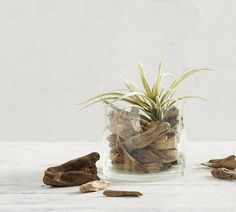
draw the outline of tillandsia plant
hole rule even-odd
[[[209,70],[213,70],[206,68],[194,69],[185,72],[179,76],[175,77],[169,73],[162,73],[162,68],[163,62],[160,62],[158,69],[156,79],[153,85],[148,81],[142,64],[138,62],[138,67],[141,79],[142,85],[142,89],[131,79],[127,75],[124,78],[126,89],[122,89],[100,94],[81,103],[86,105],[82,108],[85,108],[95,103],[102,102],[108,106],[112,107],[116,110],[123,112],[126,108],[118,108],[115,104],[120,101],[129,103],[132,106],[138,107],[143,113],[141,116],[142,119],[149,122],[159,120],[160,122],[163,118],[165,113],[174,105],[184,100],[192,98],[197,98],[205,100],[204,98],[196,96],[185,96],[176,98],[175,95],[176,90],[183,81],[188,78],[194,74],[199,72]],[[162,88],[162,81],[166,76],[170,76],[172,79],[172,81],[167,88]]]
[[[152,86],[148,81],[144,71],[143,65],[139,63],[138,67],[141,79],[142,89],[137,85],[128,77],[124,77],[126,88],[105,93],[100,94],[90,99],[83,103],[85,107],[101,102],[106,103],[105,107],[109,108],[107,115],[108,124],[106,130],[109,135],[105,137],[109,147],[109,151],[107,155],[107,161],[104,166],[104,174],[111,178],[110,174],[114,171],[118,172],[147,173],[157,173],[161,171],[165,171],[173,166],[182,173],[184,165],[184,156],[181,143],[182,143],[183,118],[181,110],[177,106],[178,103],[189,98],[203,98],[195,96],[190,96],[176,97],[176,90],[184,80],[196,73],[207,70],[212,70],[207,68],[195,69],[185,72],[176,78],[172,74],[166,73],[162,73],[162,61],[159,65],[156,78]],[[171,82],[166,88],[162,86],[162,81],[167,76],[171,76]],[[121,102],[128,103],[128,106],[122,108],[117,104]],[[113,177],[118,174],[112,174]],[[141,180],[139,178],[135,180]]]

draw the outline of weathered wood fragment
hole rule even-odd
[[[236,180],[236,172],[234,171],[229,170],[225,168],[214,168],[214,170],[213,168],[211,172],[212,176],[213,176],[220,179]]]
[[[137,159],[133,157],[131,153],[128,151],[124,145],[124,143],[122,143],[119,141],[117,141],[117,148],[119,152],[123,157],[124,159],[124,168],[125,170],[129,170],[139,172],[147,172],[145,168]]]
[[[163,163],[177,162],[179,159],[179,152],[175,149],[172,149],[168,150],[160,151],[164,154],[165,158],[165,159]]]
[[[171,128],[175,130],[178,133],[180,133],[183,127],[183,118],[181,112],[177,107],[174,106],[172,107],[166,112],[164,116],[163,121],[168,122],[171,126]]]
[[[170,129],[170,127],[169,123],[165,122],[160,123],[156,124],[153,127],[146,131],[142,133],[135,136],[130,137],[129,139],[124,142],[125,147],[131,152],[132,151],[137,149],[141,149],[146,147],[156,140]]]
[[[117,115],[117,114],[118,113],[113,111],[109,116],[110,116],[110,123],[108,126],[108,128],[112,133],[117,135],[126,140],[133,136],[141,132],[137,130],[140,129],[141,131],[141,125],[139,128],[138,125],[139,119],[134,117],[135,116],[131,113],[127,112],[123,112]]]
[[[151,146],[157,149],[158,150],[165,150],[172,149],[176,148],[176,139],[175,135],[174,137],[169,137],[168,139],[168,135],[167,137],[165,133],[164,135],[163,135],[152,143]]]
[[[92,181],[84,184],[80,186],[80,191],[84,193],[89,192],[94,192],[98,191],[103,190],[109,187],[110,183],[106,181],[100,180],[94,180],[96,181]]]
[[[154,163],[150,163],[144,164],[144,168],[145,167],[147,173],[156,173],[160,171],[161,171],[161,170],[163,166],[160,162],[152,162]]]
[[[139,162],[143,164],[150,163],[160,162],[160,158],[150,150],[142,149],[138,149],[136,150],[131,153],[133,157],[135,157]]]
[[[143,194],[137,191],[126,191],[110,190],[106,190],[102,193],[106,196],[111,197],[126,197],[124,196],[137,197],[142,196]]]
[[[231,155],[225,158],[219,159],[212,159],[207,162],[201,163],[202,165],[214,168],[220,168],[235,169],[236,167],[236,159],[235,155]]]
[[[100,156],[98,153],[94,152],[87,155],[67,162],[61,165],[53,167],[51,167],[46,170],[44,174],[43,181],[46,185],[57,186],[70,186],[81,185],[88,182],[100,179],[97,175],[96,161],[99,160]]]

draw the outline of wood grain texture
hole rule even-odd
[[[55,143],[37,142],[33,143],[27,142],[12,142],[14,143],[1,142],[0,149],[0,211],[22,211],[26,212],[31,211],[78,211],[83,212],[112,211],[112,209],[119,211],[133,209],[137,212],[146,211],[202,211],[219,212],[227,210],[231,212],[236,211],[236,203],[235,199],[236,193],[235,185],[231,182],[217,179],[212,177],[209,168],[200,166],[201,161],[205,161],[211,158],[220,158],[235,153],[236,149],[236,142],[203,142],[189,143],[186,145],[187,157],[187,164],[186,171],[184,176],[173,180],[166,181],[145,183],[111,182],[111,188],[115,190],[136,190],[142,192],[144,195],[138,199],[134,198],[111,198],[108,202],[106,197],[103,197],[102,192],[89,193],[81,194],[78,187],[60,188],[53,188],[43,185],[42,179],[45,168],[61,163],[93,151],[97,151],[102,154],[101,143],[80,142],[57,142],[57,146],[55,151]],[[98,165],[101,174],[101,160]]]

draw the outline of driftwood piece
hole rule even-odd
[[[158,150],[165,150],[172,149],[176,148],[176,139],[175,135],[174,137],[169,137],[165,134],[163,135],[151,144],[151,146],[157,149]]]
[[[229,170],[225,168],[213,168],[211,172],[212,176],[217,177],[215,178],[223,179],[236,180],[236,172],[234,171]]]
[[[107,188],[110,186],[110,183],[106,181],[98,180],[94,180],[96,181],[92,181],[84,184],[80,186],[80,191],[84,193],[89,192],[94,192],[106,189]]]
[[[136,150],[131,153],[133,157],[135,157],[139,162],[143,164],[147,163],[151,163],[160,162],[160,158],[150,150],[142,149],[138,149]]]
[[[175,130],[178,133],[182,130],[183,126],[183,118],[181,112],[177,107],[174,106],[172,107],[166,112],[164,116],[163,121],[168,122],[171,126],[171,128]]]
[[[48,168],[45,172],[44,174],[43,181],[46,185],[57,186],[65,187],[66,186],[70,186],[81,185],[88,182],[100,179],[97,175],[96,161],[99,160],[100,156],[98,153],[94,152],[87,155],[67,162],[61,165],[53,167]]]
[[[163,163],[170,163],[177,162],[179,159],[179,152],[175,149],[169,149],[171,150],[167,150],[161,151],[165,157],[165,159]]]
[[[118,139],[117,144],[117,148],[120,154],[123,156],[124,160],[124,166],[123,166],[125,170],[129,170],[139,172],[147,172],[147,171],[143,165],[135,158],[130,153],[126,148],[124,145],[124,143],[121,143]]]
[[[158,150],[152,146],[148,146],[147,148],[144,148],[151,151],[156,155],[157,155],[160,160],[163,164],[164,161],[165,163],[166,157],[162,152],[163,151]]]
[[[106,196],[111,197],[123,197],[127,196],[138,197],[143,195],[143,194],[137,191],[126,191],[110,190],[106,190],[102,193]]]
[[[201,163],[202,165],[214,168],[220,168],[235,169],[236,167],[236,159],[235,155],[231,155],[227,157],[222,159],[212,159],[207,162]]]
[[[159,162],[152,162],[154,163],[150,163],[144,164],[144,166],[147,171],[145,172],[150,173],[157,173],[161,171],[163,167],[163,165]]]
[[[156,140],[161,136],[168,131],[169,131],[170,127],[169,123],[165,122],[161,122],[163,123],[158,123],[156,124],[148,130],[143,133],[137,135],[129,138],[129,139],[124,142],[125,147],[131,152],[132,151],[137,149],[141,149],[146,147]]]
[[[112,162],[123,164],[124,163],[124,159],[123,155],[122,155],[119,153],[110,153],[110,157],[111,161],[114,161]]]
[[[109,143],[109,147],[113,148],[114,146],[115,148],[117,136],[116,134],[110,134],[109,137],[108,135],[106,139]]]
[[[125,111],[117,115],[117,112],[112,111],[109,115],[110,123],[108,126],[109,131],[117,135],[126,140],[127,139],[131,137],[140,133],[139,129],[142,130],[141,126],[138,126],[139,118],[135,116],[139,116],[139,114],[134,114],[130,112],[125,112]]]

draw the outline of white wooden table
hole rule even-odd
[[[53,188],[43,185],[42,180],[43,172],[47,167],[57,165],[66,161],[88,153],[92,151],[97,151],[101,153],[101,143],[81,142],[0,142],[0,211],[58,211],[96,212],[101,211],[113,212],[124,211],[131,209],[136,212],[161,211],[172,211],[176,212],[181,211],[208,211],[221,212],[226,211],[231,212],[236,211],[236,182],[220,180],[211,177],[210,170],[199,165],[202,161],[217,157],[224,157],[230,154],[236,154],[236,142],[220,142],[202,142],[188,143],[186,148],[187,156],[187,168],[184,176],[173,180],[151,183],[140,183],[112,182],[112,189],[137,190],[145,194],[139,198],[111,198],[103,196],[101,192],[81,194],[78,187],[58,188]],[[98,162],[99,172],[101,172],[101,162]]]

